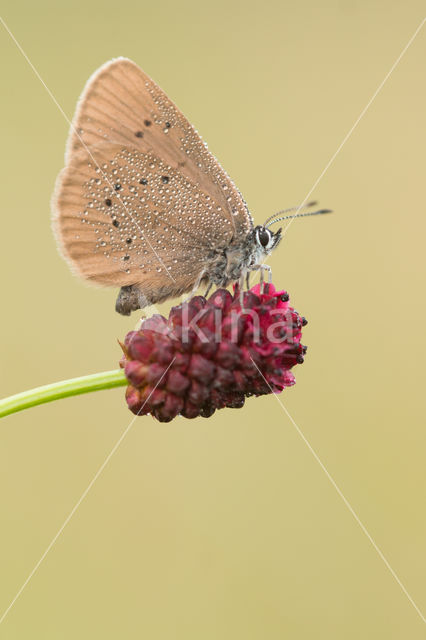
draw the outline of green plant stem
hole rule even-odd
[[[0,400],[0,417],[1,417],[41,404],[67,397],[121,386],[128,384],[122,368],[116,370],[102,372],[57,382],[29,390]]]

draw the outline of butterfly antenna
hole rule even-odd
[[[320,215],[331,213],[332,213],[332,210],[325,209],[321,209],[313,212],[308,212],[298,213],[291,215],[283,216],[276,219],[274,219],[267,224],[263,225],[266,227],[272,226],[271,225],[283,220],[296,218],[309,216]]]
[[[268,217],[264,224],[265,227],[268,223],[272,224],[272,220],[277,217],[282,215],[283,214],[289,213],[294,211],[298,211],[301,209],[309,208],[316,205],[317,203],[316,201],[312,201],[307,203],[300,206],[288,208],[283,210],[281,210]]]

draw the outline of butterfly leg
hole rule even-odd
[[[255,265],[251,267],[251,271],[260,270],[260,291],[263,292],[264,288],[264,272],[266,271],[268,274],[268,284],[271,284],[272,280],[272,270],[270,266],[265,264],[260,264],[262,265]]]
[[[203,279],[206,275],[206,269],[203,269],[200,273],[200,274],[194,285],[194,286],[189,295],[183,300],[183,304],[189,301],[195,294],[200,286],[201,283]]]
[[[260,282],[261,283],[260,290],[263,294],[264,292],[265,283],[264,278],[264,272],[266,271],[268,274],[268,284],[271,284],[272,280],[272,270],[270,266],[265,264],[261,264],[263,265],[260,265],[260,273],[261,271]]]
[[[239,291],[239,298],[241,309],[241,310],[244,314],[244,283],[245,275],[246,274],[242,273],[239,279],[238,285]]]
[[[204,298],[207,298],[208,295],[213,286],[213,282],[209,282],[209,283],[206,290],[204,294]]]

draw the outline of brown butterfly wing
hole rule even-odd
[[[166,164],[157,157],[111,143],[101,143],[89,151],[83,150],[73,155],[69,164],[61,173],[54,208],[61,212],[55,224],[66,255],[77,273],[87,279],[106,286],[140,284],[149,299],[157,289],[168,287],[177,294],[190,288],[200,273],[207,265],[211,247],[219,246],[225,236],[232,233],[232,224],[217,212],[211,198],[179,171]],[[199,227],[199,213],[208,215],[208,224],[202,224],[202,236]]]
[[[211,259],[213,251],[243,240],[252,228],[252,221],[241,195],[212,155],[194,129],[158,86],[129,59],[117,59],[101,67],[90,79],[79,102],[67,146],[66,166],[59,176],[53,203],[55,228],[61,248],[74,269],[82,276],[98,284],[121,286],[138,283],[147,292],[170,288],[170,296],[189,289]]]

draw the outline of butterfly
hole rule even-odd
[[[225,286],[240,279],[261,266],[264,260],[281,240],[281,229],[273,233],[268,227],[282,218],[270,217],[264,225],[255,226],[243,197],[191,124],[160,88],[131,59],[117,58],[101,66],[89,79],[77,105],[66,148],[65,167],[58,176],[52,201],[53,225],[60,250],[74,272],[93,284],[120,288],[115,309],[125,316],[132,311],[179,296],[195,289],[201,284]]]

